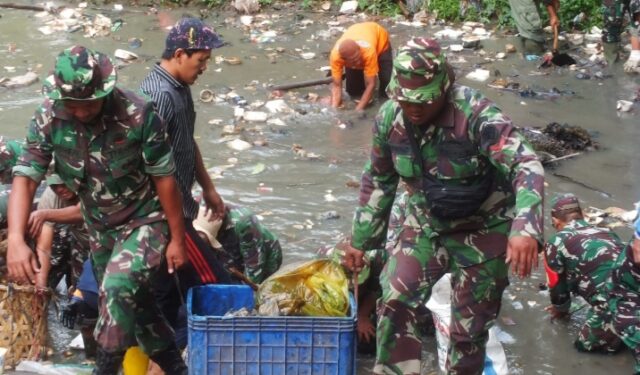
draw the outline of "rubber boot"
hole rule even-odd
[[[100,348],[98,348],[96,354],[95,368],[92,375],[117,375],[122,365],[124,357],[124,353],[122,352],[111,353],[107,352]]]
[[[187,367],[182,358],[180,351],[176,348],[175,344],[171,344],[168,348],[151,356],[150,355],[150,359],[158,365],[166,374],[177,375],[188,375],[188,371]]]
[[[616,63],[620,60],[620,51],[618,42],[606,43],[607,42],[603,43],[603,52],[606,60],[609,65]]]

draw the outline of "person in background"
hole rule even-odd
[[[545,244],[544,260],[552,305],[547,308],[554,319],[566,317],[570,314],[571,300],[571,293],[581,296],[590,306],[586,321],[580,330],[574,344],[579,351],[612,353],[622,349],[622,343],[609,324],[608,299],[605,286],[610,277],[615,262],[624,247],[623,243],[615,233],[608,229],[596,227],[587,223],[582,213],[578,198],[571,194],[555,196],[552,204],[551,215],[552,224],[557,232]]]
[[[630,20],[627,29],[630,34],[631,51],[629,56],[624,65],[624,72],[634,74],[640,73],[640,0],[602,0],[602,10],[604,21],[604,29],[602,35],[602,40],[604,44],[604,49],[607,55],[614,54],[614,61],[617,57],[621,35],[624,30],[625,13],[628,12]]]
[[[511,11],[511,15],[517,27],[524,49],[534,52],[540,52],[544,50],[545,37],[543,31],[541,19],[539,11],[539,1],[533,0],[509,0]],[[560,22],[558,16],[559,6],[560,0],[541,0],[549,15],[550,28],[559,27]],[[532,49],[527,45],[527,40],[533,43]]]
[[[2,136],[0,136],[0,229],[5,229],[7,225],[7,212],[9,195],[11,191],[12,175],[12,169],[15,165],[19,156],[22,154],[23,148],[23,142],[16,140],[9,140]]]
[[[389,40],[388,32],[381,26],[374,22],[364,22],[352,25],[344,33],[334,46],[330,54],[331,75],[333,79],[331,91],[332,95],[332,107],[337,108],[342,105],[342,82],[344,73],[346,80],[346,91],[352,97],[360,97],[359,102],[356,107],[356,111],[362,111],[372,101],[376,83],[376,75],[378,79],[378,86],[379,98],[387,99],[386,90],[391,75],[392,65],[392,50]]]

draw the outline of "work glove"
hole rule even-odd
[[[625,63],[624,66],[624,71],[627,73],[636,73],[640,72],[640,50],[632,50],[630,55],[628,59]]]
[[[67,304],[62,307],[60,315],[60,320],[64,327],[71,329],[73,329],[77,319],[79,325],[81,322],[81,314],[78,320],[80,307],[83,302],[83,300],[77,297],[73,296]]]

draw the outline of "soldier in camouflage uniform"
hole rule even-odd
[[[420,374],[422,344],[416,329],[416,309],[429,298],[432,286],[445,273],[451,271],[453,283],[451,337],[447,366],[449,374],[482,374],[488,330],[498,315],[503,291],[508,284],[508,262],[520,277],[528,276],[535,265],[543,230],[542,202],[544,183],[543,169],[534,151],[510,120],[489,100],[473,89],[454,84],[454,74],[436,40],[415,37],[400,49],[394,61],[394,72],[387,90],[391,99],[382,105],[374,124],[371,157],[364,170],[360,193],[360,205],[356,210],[353,224],[351,246],[347,249],[344,261],[349,268],[356,271],[362,267],[364,251],[380,248],[385,241],[389,216],[399,180],[406,182],[409,196],[398,241],[381,275],[382,296],[378,309],[376,373]]]
[[[587,314],[587,319],[580,331],[574,344],[578,350],[583,351],[612,353],[621,349],[622,343],[610,327],[608,313],[608,297],[604,287],[609,279],[613,265],[624,245],[617,235],[608,229],[593,226],[584,221],[578,198],[569,194],[556,197],[552,206],[551,215],[552,223],[557,232],[545,245],[545,267],[547,275],[552,305],[548,309],[554,318],[561,318],[569,314],[571,303],[571,293],[579,294],[592,307]]]
[[[250,209],[227,203],[225,207],[225,215],[223,220],[211,221],[212,210],[206,214],[204,208],[200,208],[198,216],[193,222],[194,227],[213,248],[222,251],[220,257],[228,269],[232,268],[246,275],[248,279],[255,283],[259,284],[278,270],[282,263],[282,250],[277,236],[264,226]]]
[[[607,286],[609,297],[609,310],[611,311],[613,328],[625,345],[630,348],[634,355],[635,359],[634,374],[640,375],[640,307],[640,261],[640,206],[635,224],[635,235],[630,244],[622,252],[614,264],[610,282]]]
[[[605,44],[605,51],[612,49],[617,50],[621,34],[623,30],[625,12],[629,12],[630,21],[628,26],[628,30],[631,36],[631,43],[632,51],[624,67],[625,72],[630,73],[638,73],[640,65],[640,0],[603,0],[602,5],[602,9],[604,21],[604,28],[602,36],[602,40]]]
[[[542,50],[545,41],[539,9],[540,2],[543,4],[549,15],[550,25],[552,28],[559,25],[558,11],[559,9],[559,0],[509,0],[511,15],[517,27],[523,47],[527,46],[527,40],[533,41],[539,50]]]
[[[0,228],[6,228],[7,218],[7,207],[9,195],[11,190],[10,185],[12,181],[11,171],[22,151],[23,145],[22,141],[12,140],[8,140],[1,136],[0,137],[0,216]]]
[[[95,333],[99,348],[96,358],[96,374],[117,374],[127,348],[137,344],[169,374],[187,374],[187,369],[173,342],[173,332],[154,302],[150,280],[166,256],[171,273],[185,262],[184,241],[184,227],[178,189],[173,174],[175,169],[163,122],[153,109],[153,105],[131,92],[116,87],[116,71],[110,59],[105,55],[80,46],[73,46],[58,55],[53,73],[45,82],[43,90],[47,97],[37,110],[30,123],[24,152],[14,169],[13,192],[10,199],[8,270],[14,280],[33,283],[38,267],[31,249],[24,242],[30,204],[37,184],[43,177],[51,161],[55,158],[55,170],[67,187],[78,195],[84,220],[89,233],[92,265],[100,290],[100,311]]]

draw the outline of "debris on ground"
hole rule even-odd
[[[617,207],[609,207],[605,209],[601,209],[591,206],[586,209],[582,210],[588,223],[601,227],[605,227],[611,229],[619,227],[631,227],[637,215],[637,210],[627,210]]]
[[[543,162],[545,164],[551,161],[583,151],[589,151],[598,149],[599,144],[593,140],[592,135],[587,131],[579,126],[573,126],[566,124],[561,124],[553,122],[549,124],[542,129],[532,128],[523,128],[522,132],[526,139],[531,143]]]
[[[39,79],[38,75],[34,72],[27,72],[26,74],[9,78],[7,77],[0,77],[0,87],[4,87],[7,88],[12,89],[29,86],[30,85],[37,82]]]

